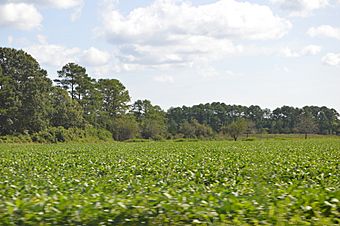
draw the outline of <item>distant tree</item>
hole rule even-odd
[[[56,82],[58,86],[66,90],[70,93],[72,99],[75,99],[80,100],[82,95],[81,90],[83,89],[82,85],[85,85],[86,81],[90,80],[90,79],[86,73],[86,69],[83,67],[77,64],[73,63],[69,63],[65,65],[64,65],[60,71],[58,71],[58,75],[59,79],[55,79],[54,82]]]
[[[131,113],[136,117],[136,119],[140,126],[141,132],[142,137],[146,139],[157,139],[165,136],[167,131],[166,116],[165,112],[158,106],[156,105],[152,105],[150,101],[148,100],[138,100],[132,105],[131,109]]]
[[[44,129],[49,126],[49,120],[48,116],[51,108],[49,100],[49,92],[52,87],[52,83],[50,79],[47,78],[47,72],[41,68],[39,64],[32,56],[21,50],[17,50],[9,48],[0,48],[0,67],[2,72],[0,74],[0,134],[22,133],[27,132],[33,133]]]
[[[277,133],[284,133],[288,134],[289,133],[293,133],[295,128],[298,121],[299,116],[301,113],[301,109],[287,106],[283,106],[283,107],[275,109],[272,113],[272,119],[273,125],[272,132]]]
[[[125,87],[119,80],[115,79],[100,79],[98,82],[98,86],[97,86],[102,98],[101,107],[102,111],[106,112],[110,117],[113,117],[126,113],[129,107],[128,102],[130,101],[130,97],[128,92]]]
[[[100,122],[99,124],[100,119],[103,114],[103,113],[101,109],[102,105],[102,96],[101,94],[96,87],[95,83],[94,86],[89,89],[87,95],[85,96],[78,102],[82,108],[83,112],[83,116],[87,122],[96,127],[100,127]]]
[[[137,122],[135,118],[131,115],[121,115],[113,120],[111,131],[115,140],[121,141],[135,138],[135,137],[139,136],[139,127]]]
[[[184,135],[185,138],[196,138],[196,130],[195,126],[191,123],[187,122],[189,121],[184,121],[184,122],[180,124],[180,127],[179,132]]]
[[[248,139],[249,135],[250,134],[256,133],[256,125],[253,121],[249,120],[246,120],[246,128],[245,132]]]
[[[54,80],[58,86],[68,91],[72,99],[77,101],[83,109],[83,116],[87,122],[97,127],[99,126],[98,121],[101,114],[102,100],[102,96],[98,89],[96,80],[91,78],[87,73],[85,68],[77,64],[73,63],[67,63],[59,72],[58,70],[59,79]]]
[[[222,128],[223,133],[229,134],[234,140],[235,141],[237,141],[238,137],[244,133],[246,131],[247,127],[247,121],[243,119],[238,119],[236,120],[230,124]]]
[[[85,127],[85,120],[83,117],[83,111],[81,107],[77,101],[71,99],[71,98],[65,90],[58,87],[54,87],[51,91],[51,99],[52,109],[50,113],[51,126],[57,127],[61,126],[67,129],[72,127],[83,128]]]
[[[298,132],[305,134],[305,139],[307,139],[308,134],[315,133],[317,130],[318,129],[316,121],[313,117],[311,113],[307,112],[305,112],[301,115],[300,115],[296,128]]]
[[[321,134],[333,134],[333,132],[335,129],[336,121],[337,121],[339,116],[338,112],[335,111],[337,110],[327,108],[327,107],[322,106],[319,110],[318,115],[317,117],[320,131]]]
[[[9,134],[15,131],[15,129],[13,125],[14,124],[14,120],[16,120],[15,114],[16,114],[20,105],[20,103],[16,96],[16,91],[14,86],[13,81],[10,76],[4,76],[2,72],[2,65],[0,65],[0,135],[4,135]]]
[[[152,116],[153,117],[147,117],[142,121],[141,128],[141,134],[143,138],[148,139],[153,139],[158,140],[156,139],[164,138],[166,131],[166,125],[162,118],[160,118],[157,116],[156,118]]]
[[[138,122],[140,122],[151,112],[157,111],[160,109],[155,109],[150,100],[136,100],[131,107],[131,111],[130,111],[136,118]]]
[[[265,127],[265,114],[266,114],[265,110],[262,110],[259,106],[255,105],[251,105],[250,107],[246,108],[245,113],[245,117],[248,121],[249,122],[248,124],[247,135],[250,133],[254,132],[256,130],[263,130],[261,129]]]
[[[336,125],[336,135],[340,135],[340,120],[337,120]]]
[[[195,119],[190,122],[184,121],[180,126],[180,131],[184,136],[186,138],[207,138],[212,136],[213,135],[213,131],[211,127],[207,125],[203,124],[201,124]]]
[[[178,129],[179,131],[179,126],[177,122],[175,120],[171,119],[168,119],[167,117],[167,131],[170,135],[174,136],[179,132]]]

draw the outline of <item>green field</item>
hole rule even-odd
[[[158,225],[183,225],[187,224],[226,225],[334,225],[340,224],[340,139],[330,139],[241,141],[237,142],[223,141],[174,142],[118,143],[97,144],[15,145],[0,145],[0,225],[137,225],[141,224]]]

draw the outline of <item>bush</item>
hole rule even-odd
[[[121,116],[113,120],[110,130],[113,134],[113,138],[118,141],[122,141],[136,138],[139,134],[139,127],[137,122],[134,117],[130,116]]]
[[[92,127],[87,127],[85,130],[85,137],[82,138],[91,138],[95,140],[98,139],[101,141],[108,141],[112,140],[112,133],[109,131],[105,129],[99,128],[99,129]]]
[[[41,143],[56,143],[60,142],[83,141],[91,142],[95,141],[107,141],[112,140],[112,134],[108,131],[104,129],[97,129],[93,127],[88,127],[84,129],[74,128],[66,129],[62,127],[51,127],[46,130],[38,132],[39,133],[34,133],[31,140],[34,142]]]
[[[28,143],[32,142],[32,140],[30,136],[29,135],[25,135],[19,134],[21,135],[11,135],[1,136],[0,139],[0,143]]]

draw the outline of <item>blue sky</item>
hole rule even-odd
[[[24,49],[36,58],[52,79],[56,77],[56,71],[69,62],[75,62],[86,67],[90,76],[96,78],[118,78],[127,87],[133,100],[148,99],[166,109],[172,106],[190,105],[218,101],[229,104],[254,105],[272,109],[285,105],[300,107],[308,105],[328,106],[340,111],[340,0],[256,0],[252,1],[230,0],[120,0],[101,0],[97,1],[83,0],[0,0],[0,46]]]

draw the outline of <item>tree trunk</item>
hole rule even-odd
[[[305,135],[305,139],[307,139],[308,134],[306,132]]]

